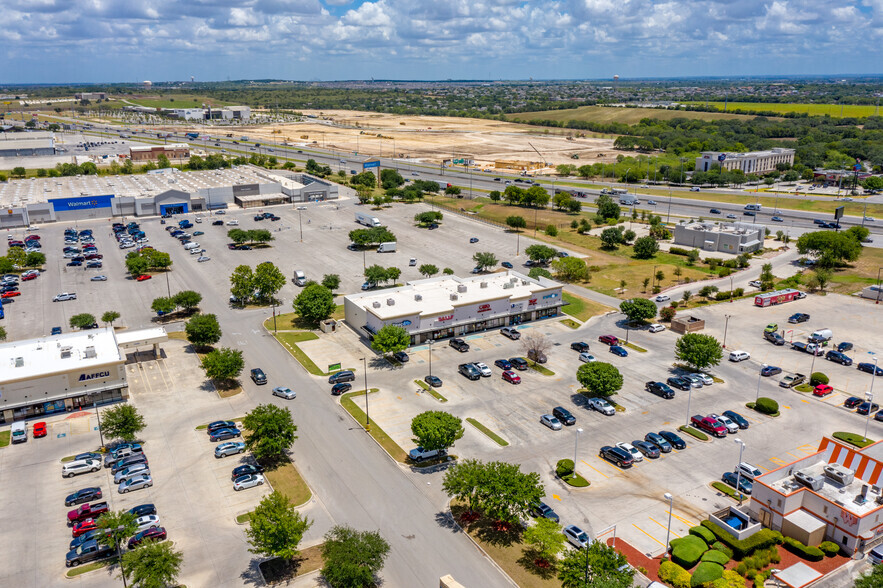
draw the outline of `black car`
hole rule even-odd
[[[454,338],[449,341],[449,346],[456,349],[461,353],[469,351],[469,345],[462,339],[458,338]]]
[[[840,352],[845,352],[853,349],[853,344],[850,342],[842,342],[837,345],[836,350]]]
[[[69,550],[75,550],[79,546],[85,543],[90,540],[97,539],[102,530],[100,529],[92,529],[77,537],[72,540],[69,545]]]
[[[675,397],[675,392],[667,385],[661,382],[651,382],[646,382],[646,389],[650,392],[659,396],[666,399],[671,399]]]
[[[212,422],[207,425],[207,433],[210,434],[215,431],[221,429],[227,428],[231,428],[235,427],[235,421],[228,421],[216,421]]]
[[[732,410],[727,410],[722,413],[722,415],[728,418],[738,425],[740,429],[748,429],[750,425],[748,421],[744,417]]]
[[[250,371],[252,381],[253,380],[257,385],[263,385],[267,383],[267,378],[263,371],[259,368],[255,368]]]
[[[782,369],[776,366],[765,365],[761,370],[761,375],[765,377],[770,377],[782,373]]]
[[[343,370],[331,375],[328,379],[328,384],[334,384],[342,382],[350,382],[355,380],[355,376],[353,372],[349,370]]]
[[[137,517],[152,515],[156,515],[157,511],[154,504],[143,504],[132,508],[127,511]]]
[[[552,414],[554,416],[561,422],[567,426],[575,425],[576,421],[575,417],[566,409],[560,406],[553,409]]]
[[[631,455],[621,448],[612,446],[604,446],[600,448],[599,456],[613,463],[622,468],[627,468],[632,466],[634,461]]]
[[[246,465],[239,466],[233,469],[232,472],[231,480],[234,480],[238,477],[245,475],[258,474],[263,472],[265,470],[260,465],[252,464],[244,464]]]
[[[511,364],[508,360],[504,359],[499,359],[495,360],[494,365],[501,368],[502,369],[507,371],[512,369],[512,365]]]
[[[710,213],[715,214],[721,214],[721,212],[719,209],[713,208],[711,210],[710,208]]]
[[[691,388],[691,382],[687,379],[683,377],[679,376],[675,376],[667,378],[667,384],[671,386],[679,389],[685,391],[689,391]]]
[[[789,317],[788,322],[794,324],[806,322],[810,319],[810,315],[805,313],[796,313]]]
[[[351,384],[344,382],[340,382],[332,386],[331,393],[333,395],[340,395],[351,390],[352,386]]]
[[[676,434],[670,431],[663,430],[659,431],[659,435],[671,444],[676,450],[681,450],[686,448],[686,444],[684,440]]]
[[[395,353],[392,357],[397,361],[401,363],[405,363],[409,361],[409,355],[404,351],[400,351]]]
[[[539,502],[531,505],[530,511],[533,516],[538,518],[541,517],[549,519],[559,523],[559,517],[551,507],[542,502]]]
[[[864,372],[876,375],[883,375],[883,368],[877,366],[873,363],[868,362],[864,362],[857,365],[857,369]]]
[[[214,226],[223,226],[224,222],[221,220],[216,220],[212,222],[213,227]]]
[[[847,366],[852,365],[853,360],[840,351],[831,350],[826,353],[825,357],[827,360],[839,363],[842,365]]]
[[[102,490],[98,487],[88,487],[79,490],[72,494],[68,495],[65,499],[65,506],[72,506],[95,500],[102,498]]]
[[[875,412],[880,409],[878,404],[866,401],[859,405],[856,413],[863,415],[867,415],[871,412]]]
[[[522,371],[529,369],[528,362],[524,358],[518,357],[508,358],[512,368]]]
[[[440,387],[443,385],[442,381],[439,377],[435,376],[428,375],[423,379],[428,385],[435,388]]]
[[[575,342],[570,345],[571,349],[576,351],[579,353],[588,352],[590,349],[590,345],[585,342],[579,341],[581,342]]]
[[[879,411],[875,414],[874,419],[874,420],[879,422],[883,422],[883,411]]]
[[[855,397],[854,396],[847,399],[844,403],[845,407],[850,409],[855,408],[864,402],[861,398]]]

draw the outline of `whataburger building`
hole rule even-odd
[[[344,300],[345,318],[347,325],[369,339],[383,326],[396,324],[410,333],[412,345],[429,340],[455,336],[557,316],[562,305],[562,284],[543,277],[534,279],[512,270],[463,278],[448,276],[412,281],[401,287],[360,293],[346,296]]]

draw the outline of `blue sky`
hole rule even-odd
[[[126,0],[3,0],[3,24],[0,28],[0,83],[125,82],[187,80],[193,75],[198,81],[271,78],[305,80],[368,79],[520,79],[650,77],[883,73],[883,0],[667,0],[442,0],[154,0],[145,3]]]

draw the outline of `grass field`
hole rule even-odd
[[[862,290],[866,286],[876,283],[878,273],[883,264],[883,248],[864,247],[858,260],[850,263],[847,268],[835,270],[827,290],[833,292],[849,294]]]
[[[604,123],[616,122],[628,124],[634,124],[645,118],[654,118],[662,120],[670,120],[676,118],[689,118],[703,120],[711,120],[727,118],[744,118],[745,115],[722,113],[640,108],[629,108],[594,106],[585,106],[572,109],[514,113],[506,115],[509,120],[544,120],[565,121],[574,120]]]
[[[11,432],[7,430],[5,431],[0,431],[0,447],[5,447],[10,444]]]
[[[715,107],[723,112],[726,105],[727,112],[738,110],[768,111],[780,113],[806,113],[812,116],[819,116],[828,115],[832,117],[863,117],[874,116],[878,108],[874,105],[854,105],[820,104],[776,103],[732,102],[727,103],[721,102],[690,102],[686,104],[706,105]]]
[[[311,499],[311,491],[307,485],[294,464],[290,461],[286,461],[284,464],[279,466],[275,470],[267,471],[264,474],[274,490],[279,492],[287,497],[290,503],[295,506],[301,506]]]
[[[491,439],[501,446],[507,446],[510,444],[502,438],[480,422],[473,418],[467,418],[466,420],[484,434]]]
[[[583,322],[594,316],[604,314],[614,309],[610,307],[567,292],[562,292],[562,298],[568,304],[562,307],[563,312]]]
[[[187,94],[180,94],[167,97],[156,96],[144,97],[129,97],[125,100],[130,103],[148,107],[161,108],[199,108],[204,104],[208,106],[222,106],[233,105],[233,103],[225,102],[199,95]]]

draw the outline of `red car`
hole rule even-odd
[[[11,247],[23,247],[25,246],[24,242],[16,240],[14,240],[8,242],[8,246]]]
[[[610,335],[603,335],[598,338],[599,342],[607,344],[611,346],[617,345],[619,341],[617,337]]]
[[[515,373],[516,372],[510,371],[504,371],[502,374],[502,379],[513,384],[520,384],[521,380],[520,376]]]
[[[134,535],[128,542],[128,548],[132,549],[141,543],[146,540],[161,541],[167,539],[167,533],[164,527],[151,527]]]
[[[25,239],[25,241],[34,240],[40,241],[40,236],[36,235],[28,235]]]
[[[148,280],[152,278],[152,276],[145,274],[143,274],[136,277],[135,280],[141,282],[139,281],[143,281]]]
[[[824,384],[820,384],[814,388],[813,393],[815,396],[822,397],[829,395],[833,392],[833,388],[829,385]]]
[[[72,535],[74,539],[85,533],[89,531],[97,529],[97,524],[95,520],[91,518],[88,518],[74,525],[72,529]]]
[[[34,438],[44,437],[47,436],[47,426],[45,422],[38,422],[33,425],[33,434]]]
[[[103,255],[96,253],[89,253],[83,257],[87,260],[98,260],[103,259]]]
[[[26,281],[35,280],[38,276],[40,274],[24,274],[20,277],[22,281]]]
[[[7,298],[16,297],[20,295],[22,293],[19,291],[8,291],[10,292],[5,292],[1,294],[0,293],[0,298],[6,299]]]

